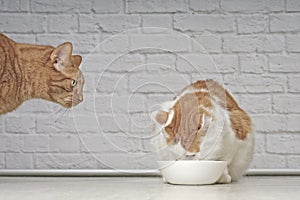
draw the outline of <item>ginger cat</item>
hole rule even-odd
[[[82,58],[78,55],[72,55],[72,44],[68,42],[62,44],[57,47],[25,44],[15,42],[4,35],[0,33],[0,115],[14,110],[21,105],[24,101],[35,98],[43,99],[57,103],[64,107],[69,108],[78,104],[83,101],[83,96],[82,91],[84,83],[84,78],[79,68]]]
[[[183,89],[181,93],[171,102],[166,102],[161,105],[161,109],[154,111],[151,115],[152,120],[155,122],[156,132],[160,138],[159,141],[164,148],[172,148],[171,151],[180,159],[193,159],[216,160],[227,161],[227,168],[218,181],[220,183],[229,183],[232,181],[238,180],[249,166],[252,160],[254,145],[254,132],[251,120],[247,113],[240,108],[229,92],[216,82],[211,80],[205,81],[198,81]]]

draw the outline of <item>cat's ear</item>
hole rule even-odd
[[[71,58],[73,65],[78,68],[80,65],[82,61],[82,57],[79,55],[73,55]]]
[[[72,49],[72,44],[70,42],[66,42],[60,45],[56,48],[55,48],[50,57],[54,64],[55,70],[56,68],[59,72],[60,71],[64,69],[64,63],[67,63],[71,61]]]
[[[155,111],[151,113],[151,119],[155,122],[162,125],[166,123],[168,119],[168,114],[170,113],[160,110],[156,111]]]

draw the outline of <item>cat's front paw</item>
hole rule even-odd
[[[225,171],[219,179],[218,179],[217,183],[222,184],[231,183],[232,179],[230,175],[226,172]]]

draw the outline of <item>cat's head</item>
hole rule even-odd
[[[187,94],[178,100],[171,103],[172,106],[167,109],[163,109],[155,111],[151,114],[152,120],[158,125],[162,127],[162,130],[166,138],[168,144],[180,144],[184,148],[187,153],[194,154],[200,151],[200,144],[208,129],[209,124],[210,120],[210,114],[201,108],[201,103],[196,95],[192,94]]]
[[[60,45],[54,49],[50,56],[50,60],[51,70],[49,76],[49,80],[47,81],[48,87],[48,93],[50,100],[60,104],[64,107],[69,108],[78,104],[83,101],[83,92],[84,78],[82,73],[79,68],[82,60],[81,56],[77,55],[72,55],[72,43],[67,42]]]

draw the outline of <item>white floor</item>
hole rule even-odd
[[[195,186],[180,186],[164,184],[160,178],[109,178],[56,178],[34,177],[0,177],[0,200],[91,200],[102,200],[106,199],[113,200],[123,200],[165,199],[175,200],[196,199],[212,200],[216,199],[235,200],[252,200],[256,199],[271,200],[275,200],[300,199],[300,176],[288,177],[289,176],[275,177],[265,177],[259,176],[255,177],[244,177],[240,182],[223,185]]]

